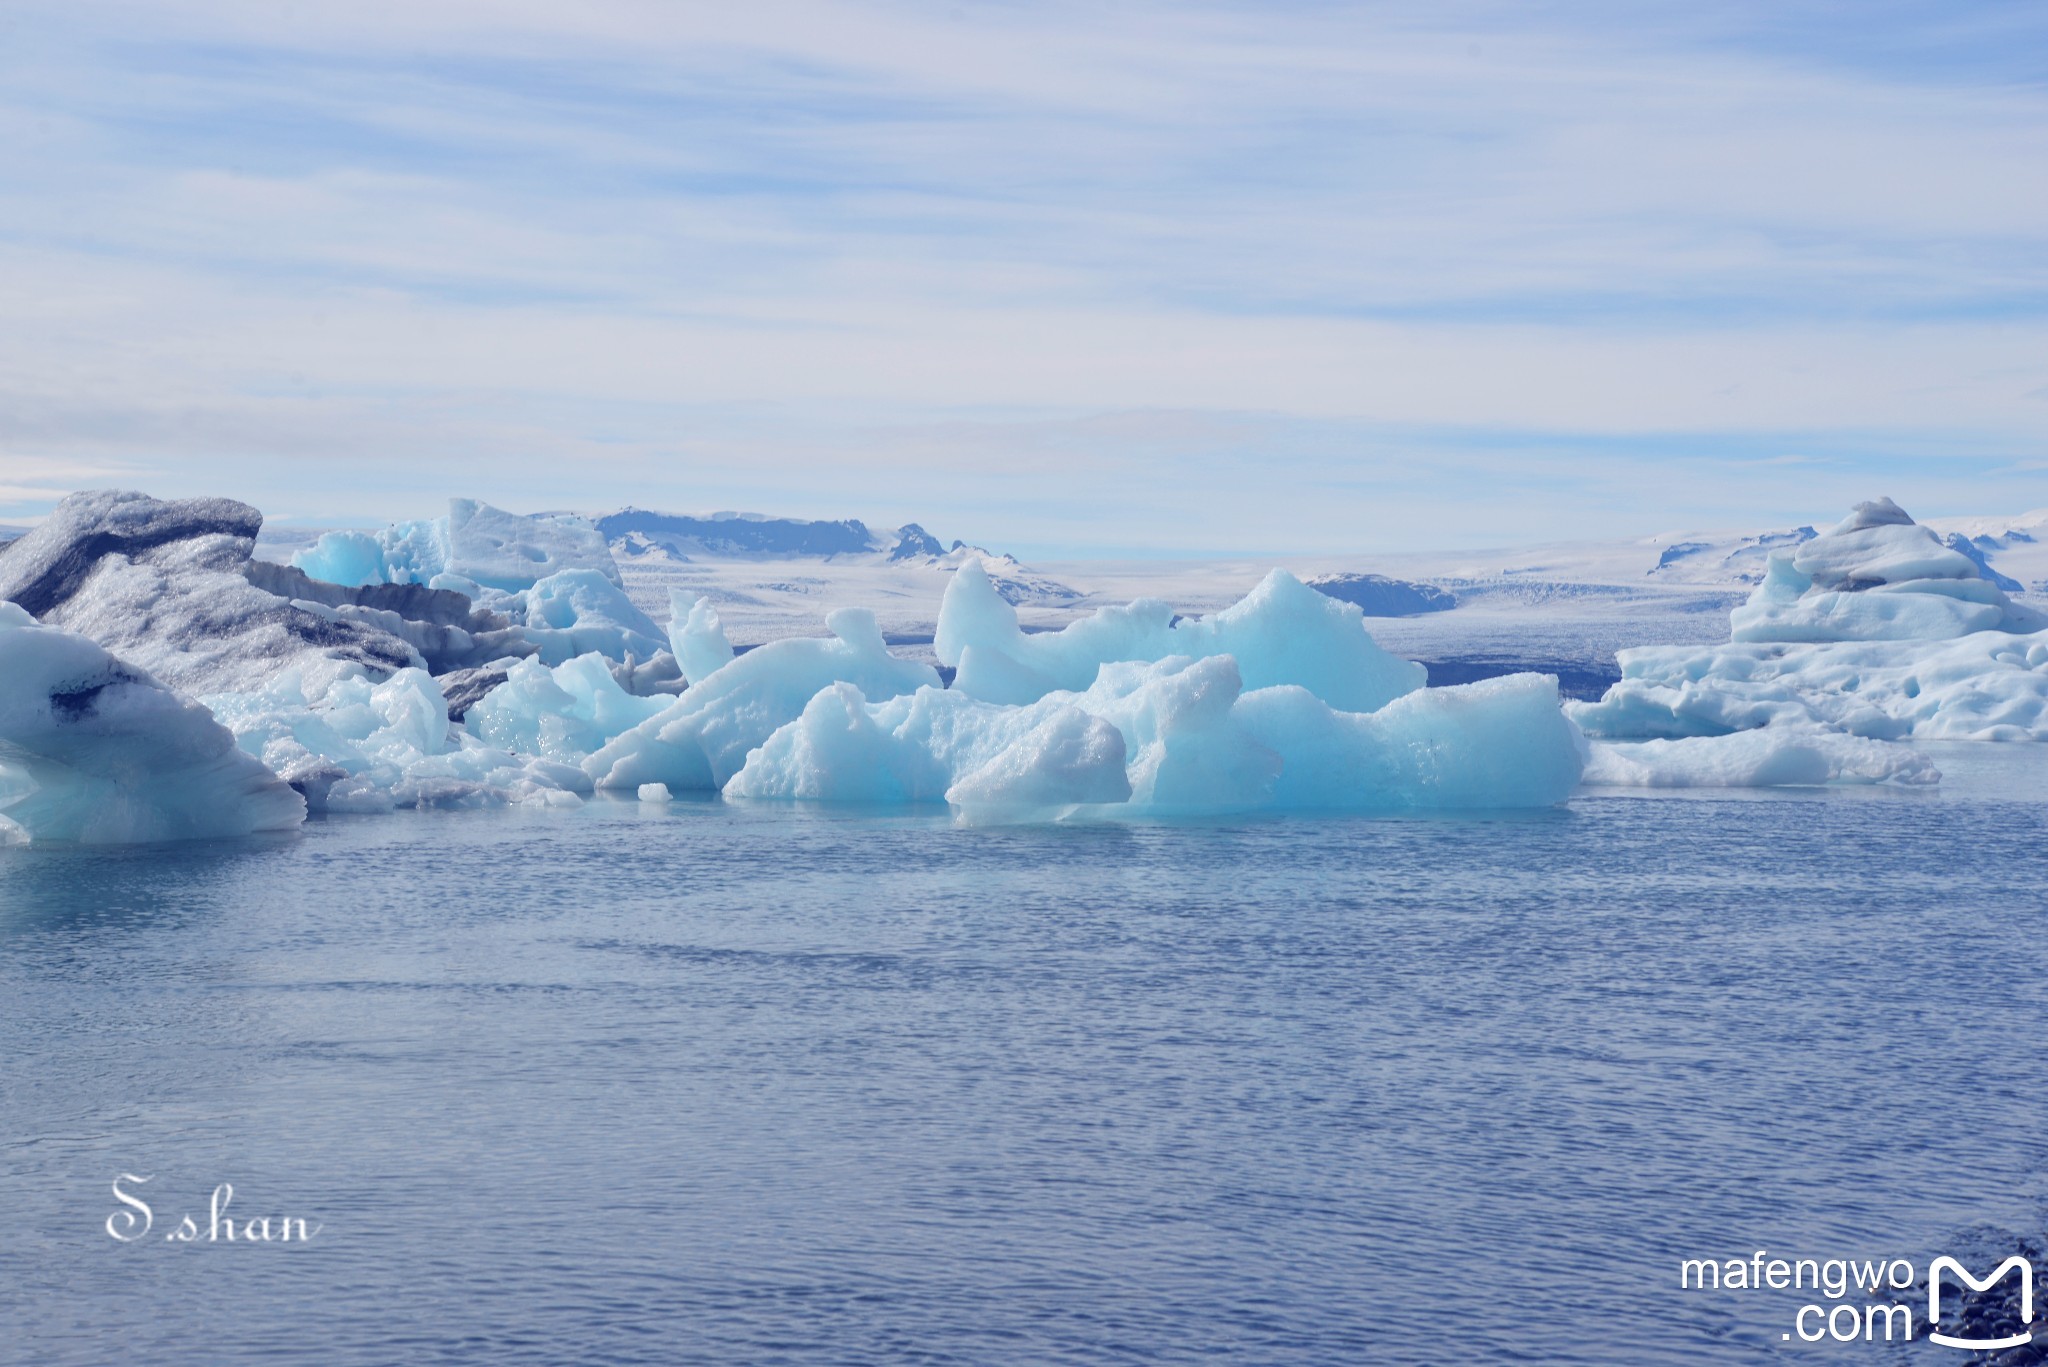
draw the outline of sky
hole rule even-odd
[[[643,0],[363,0],[339,6],[271,0],[0,6],[0,521],[28,522],[82,486],[241,497],[282,522],[359,523],[432,515],[458,494],[519,510],[645,507],[905,522],[1026,555],[1391,551],[1820,523],[1879,493],[1926,517],[2048,507],[2048,5],[2025,3],[1200,3],[648,3]]]

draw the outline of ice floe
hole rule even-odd
[[[1940,781],[1940,772],[1927,757],[1909,747],[1871,740],[1809,726],[1795,726],[1671,740],[1591,743],[1583,780],[1587,785],[1662,788],[1811,786],[1833,784],[1883,784],[1930,785]]]

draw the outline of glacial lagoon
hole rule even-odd
[[[1928,1256],[1972,1226],[2039,1231],[2048,996],[2035,965],[2048,879],[2048,769],[2027,746],[1934,746],[1941,788],[1600,794],[1532,814],[973,826],[937,813],[691,801],[313,819],[298,835],[117,849],[0,850],[0,1141],[6,1144],[0,1359],[43,1364],[257,1362],[293,1351],[328,1364],[1188,1361],[1674,1363],[1844,1359],[1783,1338],[1805,1293],[1679,1291],[1683,1258]],[[221,1183],[231,1221],[299,1218],[318,1228],[306,1243],[205,1238]],[[120,1174],[151,1209],[148,1233],[124,1243],[112,1188]]]

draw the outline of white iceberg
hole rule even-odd
[[[1909,518],[1887,499],[1861,505],[1832,531],[1772,556],[1764,581],[1732,616],[1732,640],[1723,645],[1641,647],[1617,653],[1623,676],[1599,702],[1566,704],[1572,718],[1592,737],[1614,740],[1719,736],[1761,728],[1815,727],[1873,739],[2048,740],[2048,620],[2028,605],[2015,602],[1972,560]]]
[[[301,791],[315,810],[347,812],[387,811],[394,808],[490,806],[529,801],[571,805],[591,790],[579,766],[497,747],[448,722],[446,701],[437,682],[422,670],[404,670],[381,682],[361,676],[345,677],[309,694],[296,675],[287,674],[254,692],[210,696],[202,699],[243,748]]]
[[[1586,785],[1661,788],[1736,788],[1862,784],[1931,785],[1940,782],[1940,772],[1926,756],[1910,748],[1802,725],[1672,740],[1591,743],[1583,780]]]
[[[1764,579],[1747,603],[1731,614],[1731,641],[1813,643],[1884,640],[1945,640],[1984,631],[2035,632],[2048,627],[2041,614],[2012,602],[1979,564],[1912,519],[1888,498],[1859,504],[1841,524],[1791,551],[1771,556]]]
[[[262,764],[237,749],[234,738],[205,708],[176,694],[82,636],[39,623],[15,603],[0,602],[0,829],[0,843],[51,840],[91,843],[131,843],[239,835],[296,828],[307,810],[302,798]]]

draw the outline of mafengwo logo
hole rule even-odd
[[[1929,1337],[1932,1342],[1965,1350],[1992,1350],[2019,1346],[2031,1342],[2033,1311],[2033,1266],[2025,1257],[2014,1255],[2003,1262],[1981,1281],[1953,1257],[1944,1256],[1934,1259],[1928,1270],[1929,1301],[1928,1316]],[[2019,1277],[2020,1314],[2018,1331],[1998,1338],[1969,1337],[1940,1330],[1934,1327],[1941,1323],[1944,1273],[1953,1273],[1961,1283],[1976,1292],[1988,1292],[2010,1274]]]
[[[1814,1291],[1829,1302],[1799,1305],[1781,1339],[1815,1343],[1905,1342],[1922,1337],[1935,1344],[1971,1352],[2003,1350],[2031,1343],[2034,1337],[2034,1264],[2024,1255],[2008,1256],[1981,1276],[1961,1260],[1948,1254],[1932,1259],[1923,1278],[1912,1260],[1779,1258],[1759,1249],[1749,1259],[1685,1260],[1681,1265],[1681,1290]],[[1925,1284],[1925,1323],[1915,1324],[1915,1297],[1900,1298]]]

